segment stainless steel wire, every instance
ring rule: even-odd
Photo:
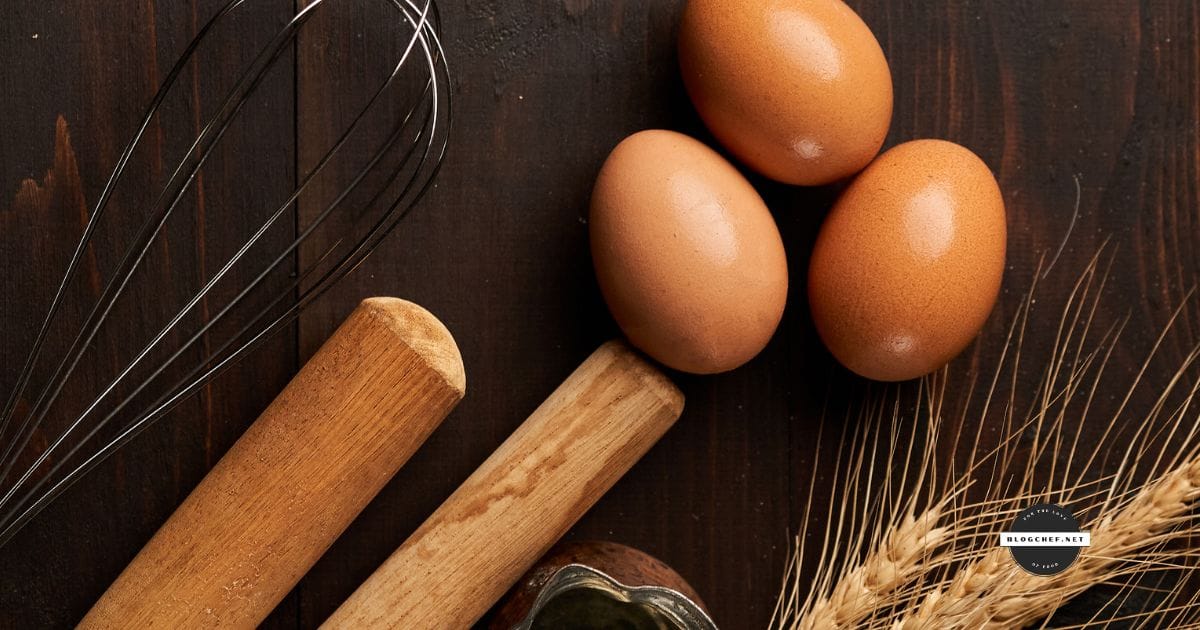
[[[70,317],[63,304],[96,247],[111,247],[111,238],[97,243],[99,227],[111,216],[113,196],[126,177],[135,152],[144,145],[161,109],[212,33],[252,0],[230,0],[198,31],[162,83],[97,200],[0,415],[0,547],[76,481],[257,346],[295,320],[299,313],[360,263],[430,189],[446,151],[451,114],[450,76],[439,34],[440,18],[433,0],[315,0],[293,14],[282,29],[254,56],[188,147],[147,210],[139,212],[128,240],[97,297],[83,307],[84,317]],[[134,335],[128,322],[113,316],[115,306],[130,290],[186,203],[204,166],[266,78],[294,50],[302,30],[327,5],[341,2],[359,6],[377,2],[389,12],[398,35],[397,58],[389,73],[325,153],[308,170],[293,177],[291,194],[270,210],[208,277],[198,278],[196,290],[161,323],[141,326],[146,336]],[[61,412],[57,406],[103,329],[134,351],[101,382],[79,411]],[[317,190],[335,193],[307,218],[295,210],[302,197]],[[50,339],[72,339],[63,353],[47,351]],[[368,156],[355,163],[350,154]]]

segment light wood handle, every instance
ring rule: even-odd
[[[254,627],[264,619],[453,408],[465,393],[465,375],[456,343],[442,324],[422,307],[397,299],[372,297],[361,304],[173,514],[80,623],[81,628],[139,628]]]
[[[326,621],[322,628],[401,628],[407,630],[450,630],[472,626],[667,430],[683,410],[683,396],[670,380],[620,342],[609,342],[590,356],[457,491]]]

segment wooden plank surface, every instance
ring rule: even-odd
[[[532,3],[447,0],[441,4],[457,99],[451,152],[433,193],[366,264],[305,315],[296,332],[283,335],[94,472],[0,552],[0,627],[66,627],[77,620],[207,470],[358,301],[370,295],[397,295],[424,305],[441,318],[459,341],[470,383],[465,401],[270,618],[268,627],[315,627],[597,346],[618,333],[597,292],[587,253],[586,209],[592,180],[608,150],[627,133],[650,127],[676,128],[711,142],[688,103],[676,70],[674,31],[682,1],[570,0]],[[1057,259],[1041,290],[1061,296],[1103,242],[1111,241],[1116,256],[1102,318],[1131,317],[1126,345],[1112,358],[1113,373],[1132,372],[1200,269],[1197,118],[1200,113],[1200,20],[1195,3],[1183,0],[1042,2],[854,0],[888,54],[895,82],[896,110],[889,143],[929,136],[953,139],[973,148],[997,173],[1009,209],[1009,264],[1000,305],[979,341],[954,366],[962,384],[996,362],[1007,326],[1040,261]],[[793,284],[783,327],[762,356],[735,373],[705,378],[675,375],[688,400],[680,423],[567,537],[607,539],[636,546],[668,562],[694,585],[724,628],[763,628],[770,616],[818,446],[813,436],[823,410],[833,419],[877,392],[834,366],[811,328],[804,296],[806,253],[835,191],[791,189],[755,179],[774,211],[788,247]],[[94,203],[117,155],[163,73],[216,2],[16,0],[0,25],[0,119],[5,121],[0,149],[1,385],[6,390],[80,227],[79,202]],[[325,65],[387,45],[377,19],[340,20],[327,46],[301,47],[293,76],[273,78],[264,101],[246,114],[261,133],[243,133],[220,168],[205,169],[206,242],[237,232],[219,217],[240,203],[266,205],[289,187],[362,85],[364,74],[329,75]],[[212,107],[211,85],[237,68],[245,53],[232,46],[203,60],[195,97]],[[170,274],[196,274],[196,231],[171,235],[178,266],[157,279],[171,295]],[[281,3],[258,2],[259,18],[238,23],[248,42],[276,30]],[[161,150],[179,152],[179,136],[194,133],[194,118],[185,106],[173,114]],[[1179,356],[1195,340],[1197,312],[1190,310],[1191,324],[1164,349]],[[1049,323],[1037,325],[1026,343],[1045,348],[1055,332]],[[163,174],[149,167],[135,174],[135,188],[151,188]],[[19,193],[27,177],[56,192],[43,198]],[[261,158],[295,146],[298,162]],[[71,143],[54,143],[60,115]],[[828,479],[817,478],[817,491],[829,493]]]
[[[207,0],[198,2],[23,3],[7,7],[3,42],[5,95],[0,106],[6,121],[0,172],[3,267],[3,388],[5,398],[82,228],[81,199],[90,209],[160,82],[199,26],[224,2]],[[127,563],[298,368],[294,340],[282,335],[143,435],[76,486],[1,552],[0,627],[60,627],[75,623]],[[261,97],[230,132],[230,149],[217,152],[179,211],[193,218],[173,223],[148,260],[149,275],[135,278],[135,294],[119,303],[113,319],[133,317],[144,307],[147,321],[157,319],[195,288],[201,274],[212,274],[202,253],[227,252],[231,237],[242,238],[248,214],[238,209],[276,199],[293,187],[292,162],[261,158],[290,155],[294,144],[293,77],[288,73],[268,76]],[[130,233],[138,210],[148,205],[196,132],[198,121],[212,113],[231,79],[254,52],[232,43],[262,39],[278,31],[278,10],[291,2],[254,2],[247,17],[198,54],[198,71],[182,75],[180,88],[150,129],[109,212]],[[24,203],[18,192],[29,177],[46,190],[44,203]],[[101,361],[130,351],[102,333]],[[294,625],[295,598],[280,607],[279,619]],[[99,364],[91,371],[111,377],[112,368]],[[74,311],[66,318],[81,322],[83,313]],[[88,390],[67,388],[68,397]],[[133,318],[130,327],[148,329]]]

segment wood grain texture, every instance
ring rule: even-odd
[[[669,379],[621,341],[607,342],[587,358],[376,572],[321,626],[330,629],[383,628],[461,628],[473,625],[600,497],[644,455],[675,422],[684,408],[683,396]]]
[[[682,1],[572,0],[542,2],[443,0],[445,41],[456,83],[454,135],[447,162],[430,197],[362,267],[303,317],[303,341],[283,335],[88,477],[0,553],[0,627],[65,627],[77,621],[219,457],[284,385],[288,377],[364,296],[397,294],[432,309],[456,334],[473,387],[461,405],[267,620],[268,628],[312,628],[328,617],[517,426],[565,374],[616,332],[596,289],[587,252],[587,206],[593,180],[607,152],[626,134],[652,126],[680,130],[711,142],[687,101],[675,66],[674,33]],[[970,380],[996,361],[1009,322],[1041,259],[1050,260],[1071,233],[1042,287],[1048,296],[1063,295],[1100,244],[1110,240],[1117,257],[1100,317],[1108,321],[1131,314],[1126,343],[1108,368],[1113,377],[1132,377],[1146,349],[1200,270],[1200,133],[1200,19],[1191,0],[850,0],[883,44],[894,78],[896,113],[887,146],[919,136],[961,141],[997,172],[1009,213],[1009,260],[999,305],[980,339],[955,365],[956,399],[980,391]],[[689,403],[677,426],[566,535],[569,540],[607,539],[641,548],[675,568],[698,590],[722,629],[763,628],[769,619],[816,456],[831,456],[815,437],[822,415],[839,427],[848,408],[884,392],[838,369],[811,329],[803,284],[809,247],[837,189],[795,189],[755,179],[783,232],[793,282],[782,328],[762,356],[734,373],[706,379],[674,375]],[[55,118],[67,120],[84,199],[92,204],[157,76],[194,29],[189,13],[210,14],[218,2],[11,0],[0,25],[0,115],[5,122],[0,149],[0,375],[6,388],[70,244],[80,231],[77,206],[55,202],[39,213],[13,213],[23,179],[41,180],[54,165]],[[305,87],[281,79],[270,104],[249,112],[257,128],[238,145],[285,132],[290,146],[338,115],[333,98],[357,89],[353,72],[335,82],[314,77]],[[277,177],[294,175],[292,165],[248,149],[206,180],[207,192],[263,205]],[[361,53],[380,33],[346,26],[350,41],[327,49],[330,58]],[[1030,330],[1029,348],[1047,347],[1056,332],[1046,317]],[[241,26],[245,40],[279,26],[266,19]],[[1179,356],[1197,339],[1172,336],[1162,352]],[[206,77],[230,72],[233,59],[205,60]],[[207,239],[212,243],[234,232],[213,221]],[[1097,414],[1116,409],[1116,395],[1095,400]],[[828,495],[831,478],[818,476],[814,488]],[[1189,329],[1195,331],[1200,314],[1191,309]]]
[[[259,625],[386,482],[390,479],[465,394],[465,373],[453,338],[437,319],[418,305],[392,298],[370,298],[361,304],[203,480],[81,622],[80,628],[143,627],[147,628],[252,627]]]
[[[0,147],[0,359],[0,389],[6,397],[84,224],[78,201],[91,208],[163,76],[198,28],[225,1],[121,2],[103,6],[81,0],[7,5],[1,53],[9,60],[0,71],[0,107],[5,129]],[[220,457],[280,391],[299,366],[293,331],[285,331],[141,436],[66,493],[0,553],[0,628],[66,628],[78,621]],[[139,328],[193,291],[207,269],[203,258],[241,238],[253,214],[240,210],[265,207],[292,189],[294,166],[286,157],[294,151],[294,81],[290,73],[267,76],[255,106],[244,111],[179,211],[185,215],[154,254],[149,277],[139,278],[137,300],[145,311],[124,307],[118,316],[131,327]],[[244,15],[200,54],[195,72],[186,72],[176,95],[150,127],[146,145],[133,157],[127,178],[114,198],[113,215],[128,229],[136,209],[148,205],[163,184],[164,172],[196,134],[197,116],[209,115],[251,52],[234,42],[260,42],[279,28],[276,16],[291,0],[249,2]],[[61,165],[73,164],[79,178],[55,177],[45,206],[31,207],[17,199],[26,179],[44,182],[46,172]],[[85,369],[87,380],[111,375],[117,355],[131,350],[111,337],[101,338]],[[294,600],[280,607],[278,621],[285,627],[295,626],[298,607]],[[113,245],[101,241],[96,248],[97,258],[112,267]],[[65,392],[79,404],[85,389]],[[68,319],[81,322],[84,314],[73,309]],[[250,259],[261,265],[263,254],[251,252]],[[55,134],[60,117],[67,135]]]

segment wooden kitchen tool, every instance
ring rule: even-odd
[[[424,308],[398,299],[372,297],[361,304],[174,513],[81,622],[80,628],[135,628],[252,627],[261,622],[404,463],[465,394],[465,374],[457,346],[447,329]]]
[[[433,515],[327,620],[323,628],[385,628],[453,630],[473,625],[673,424],[683,409],[683,396],[669,379],[622,343],[613,341],[595,351]]]

